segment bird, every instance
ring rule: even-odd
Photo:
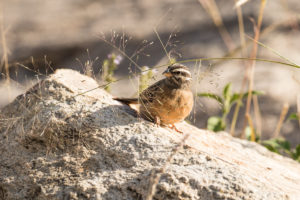
[[[162,74],[166,77],[150,86],[140,93],[139,98],[115,98],[113,99],[121,102],[125,104],[136,108],[139,116],[149,121],[153,122],[159,126],[168,126],[178,132],[183,133],[176,128],[175,123],[182,121],[189,115],[193,107],[194,101],[193,94],[190,88],[192,78],[191,73],[188,68],[184,65],[177,63],[175,63],[168,66],[166,70]]]

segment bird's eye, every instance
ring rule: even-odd
[[[175,72],[176,75],[180,75],[182,73],[180,72]]]

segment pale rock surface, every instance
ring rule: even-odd
[[[143,41],[155,42],[132,59],[142,66],[152,67],[170,62],[153,30],[156,27],[162,41],[166,44],[172,34],[177,36],[171,39],[172,46],[166,49],[180,53],[183,57],[176,57],[178,61],[187,59],[221,57],[225,56],[228,52],[213,21],[197,0],[103,0],[99,1],[91,0],[25,0],[2,0],[0,4],[8,50],[11,75],[12,79],[22,84],[12,84],[9,90],[11,94],[0,96],[0,108],[8,104],[18,95],[26,91],[31,84],[32,79],[36,80],[37,74],[52,73],[52,68],[70,68],[85,71],[84,63],[95,61],[93,65],[96,77],[102,77],[99,73],[104,59],[115,50],[100,39],[103,33],[107,40],[119,47],[125,45],[118,39],[112,39],[112,29],[119,36],[126,35],[131,38],[123,49],[130,58],[143,45]],[[262,117],[262,139],[272,138],[284,104],[289,102],[290,108],[287,116],[297,111],[297,96],[300,89],[299,79],[300,71],[287,66],[263,62],[256,62],[254,89],[266,92],[258,98]],[[264,12],[262,29],[271,31],[266,34],[261,33],[260,42],[275,50],[282,56],[299,65],[300,61],[299,53],[300,49],[299,27],[296,22],[300,12],[300,5],[299,0],[274,1],[268,0]],[[232,82],[234,92],[240,92],[246,64],[237,60],[229,60],[216,66],[213,60],[208,62],[200,62],[201,68],[194,62],[186,63],[193,71],[193,87],[195,92],[210,92],[222,95],[223,88],[227,83]],[[216,1],[225,25],[235,44],[239,44],[239,30],[236,11],[234,7],[235,1],[223,0]],[[206,127],[206,123],[209,116],[220,114],[221,108],[211,100],[203,98],[196,98],[197,109],[190,119],[198,127]],[[256,20],[259,12],[260,1],[249,0],[242,6],[246,35],[253,37],[253,26],[252,19]],[[299,124],[295,119],[283,124],[281,135],[289,141],[294,147],[300,143]],[[112,94],[132,97],[138,90],[133,86],[139,84],[135,79],[119,81],[112,85]],[[132,76],[137,70],[134,66],[128,71],[129,61],[125,57],[116,71],[116,78]],[[258,50],[258,57],[271,60],[282,61],[277,55],[265,48],[260,46]],[[7,86],[0,84],[0,92],[7,92]],[[242,127],[237,127],[237,134],[241,133]],[[232,57],[244,57],[238,53]],[[230,122],[233,115],[228,115]],[[243,119],[242,109],[240,119]],[[248,49],[251,53],[252,45]]]
[[[134,117],[128,107],[113,100],[110,94],[101,89],[96,89],[86,93],[82,93],[98,86],[94,80],[71,70],[58,70],[57,72],[33,87],[1,110],[0,139],[0,199],[130,199],[145,199],[148,190],[151,173],[163,166],[174,148],[182,141],[182,135],[167,128],[157,127],[151,123]],[[184,145],[167,165],[165,173],[161,176],[154,199],[256,199],[273,200],[284,199],[300,199],[300,164],[292,160],[270,152],[258,144],[234,138],[225,133],[217,134],[207,131],[198,129],[185,123],[179,123],[177,127],[186,134],[190,134]]]

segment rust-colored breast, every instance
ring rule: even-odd
[[[154,120],[157,116],[162,124],[173,124],[180,121],[184,120],[190,113],[193,107],[193,95],[190,90],[176,89],[171,90],[168,88],[161,88],[165,91],[155,96],[151,102],[147,101],[142,102],[140,109],[140,113],[146,118]]]

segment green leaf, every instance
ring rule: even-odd
[[[293,113],[286,119],[289,120],[299,120],[298,113]]]
[[[223,104],[223,99],[219,96],[215,94],[211,93],[198,93],[197,96],[203,97],[207,97],[213,99],[214,99],[220,103]]]
[[[239,93],[235,93],[231,96],[230,103],[231,104],[232,104],[236,102],[239,98],[240,94]]]
[[[251,141],[251,139],[252,131],[250,126],[247,126],[245,130],[245,135],[247,140]],[[260,140],[259,134],[258,136],[257,134],[254,129],[255,138],[255,142],[259,142]]]
[[[298,144],[296,148],[295,147],[297,155],[299,155],[300,157],[300,144]]]
[[[240,95],[239,93],[234,93],[231,97],[230,103],[232,104],[234,103],[239,99]],[[265,93],[261,91],[252,91],[252,95],[261,95]],[[241,99],[244,99],[248,97],[248,92],[247,92],[243,94],[242,95]]]
[[[223,96],[225,101],[231,97],[231,83],[229,83],[224,87],[223,92]]]
[[[245,130],[245,135],[247,140],[250,141],[251,139],[251,133],[252,131],[250,126],[247,126]]]
[[[279,144],[277,143],[276,139],[272,139],[268,140],[262,141],[262,145],[263,145],[270,150],[270,151],[275,152],[279,154],[280,154],[279,150],[281,149]]]
[[[207,129],[215,132],[221,131],[225,130],[226,126],[225,124],[220,117],[214,116],[210,117],[208,120]]]
[[[291,154],[290,143],[286,140],[282,138],[274,138],[272,139],[263,141],[262,144],[263,145],[269,149],[269,150],[280,154],[283,151],[289,154]]]
[[[269,141],[263,141],[262,144],[264,146],[270,151],[274,152],[279,154],[279,148],[278,150],[277,145]]]
[[[231,83],[229,83],[224,87],[223,94],[224,103],[223,106],[223,114],[227,115],[229,113],[231,106],[230,102],[231,98]]]
[[[300,161],[300,145],[299,143],[295,149],[294,158],[294,159]]]
[[[252,93],[252,95],[262,95],[265,93],[262,91],[258,91],[254,90],[250,93]],[[243,98],[249,97],[248,96],[248,92],[247,92],[243,94]]]
[[[287,140],[281,139],[283,140],[279,141],[279,145],[284,149],[290,151],[291,149],[290,144]]]

